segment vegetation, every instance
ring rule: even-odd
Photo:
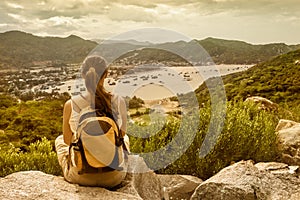
[[[26,33],[17,31],[10,31],[8,32],[0,34],[0,68],[19,68],[29,67],[34,65],[34,63],[43,62],[43,64],[47,64],[59,66],[62,65],[59,63],[78,63],[83,61],[84,59],[94,47],[98,44],[95,42],[84,40],[76,36],[72,35],[66,38],[50,37],[41,37],[35,36],[31,34]]]
[[[257,162],[264,161],[277,161],[278,157],[278,153],[276,139],[275,128],[279,120],[274,113],[270,113],[260,110],[255,104],[242,102],[234,103],[228,103],[225,123],[222,131],[218,138],[216,143],[206,157],[200,157],[200,148],[208,130],[208,127],[211,116],[210,108],[205,106],[201,110],[190,115],[186,121],[183,128],[183,132],[187,133],[192,125],[194,118],[200,116],[200,122],[194,139],[185,153],[173,163],[163,169],[158,170],[158,173],[177,174],[189,174],[197,176],[201,178],[206,179],[213,175],[223,168],[227,166],[232,162],[243,160],[251,159]],[[161,130],[154,126],[147,129],[145,127],[143,135],[153,135],[153,131],[157,133],[153,136],[147,138],[131,137],[131,151],[135,153],[142,153],[153,152],[162,148],[168,151],[166,147],[178,133],[180,125],[180,120],[171,120],[166,123]],[[162,157],[158,156],[151,156],[145,155],[144,157],[148,165],[153,168],[161,161]],[[130,126],[128,132],[134,135],[140,135],[141,128]],[[175,151],[181,152],[183,144],[180,143],[190,141],[182,141],[183,137],[174,148],[179,149]],[[161,127],[160,123],[155,125]]]
[[[138,128],[137,124],[129,124],[128,133],[130,133],[131,149],[133,153],[152,152],[166,146],[176,135],[183,119],[186,122],[182,129],[185,134],[191,131],[191,124],[195,119],[200,117],[200,122],[195,131],[196,135],[195,138],[188,138],[189,141],[184,140],[180,140],[177,147],[179,152],[186,141],[192,143],[184,154],[179,157],[175,162],[165,168],[157,171],[161,173],[191,174],[203,178],[208,178],[233,161],[237,161],[243,159],[252,159],[256,161],[275,161],[277,158],[275,127],[279,119],[276,113],[270,113],[260,110],[254,105],[242,102],[234,103],[228,103],[226,120],[221,134],[218,138],[217,142],[212,151],[204,158],[199,158],[199,150],[206,134],[211,116],[210,106],[206,105],[198,111],[189,114],[187,119],[169,117],[163,121],[159,115],[149,123],[139,124],[143,128]],[[61,134],[62,124],[62,112],[64,100],[56,100],[30,101],[18,103],[12,98],[9,102],[4,102],[1,111],[1,135],[0,154],[1,167],[0,175],[3,176],[16,171],[34,169],[44,171],[48,173],[57,174],[61,173],[58,165],[54,150],[54,141],[57,136]],[[156,157],[147,157],[145,159],[150,167],[155,168],[155,164],[162,158]],[[143,137],[137,137],[141,135],[142,133]]]
[[[49,140],[54,144],[54,140],[58,135],[62,134],[62,116],[63,106],[65,99],[50,99],[42,101],[30,101],[18,103],[13,99],[6,96],[7,100],[3,102],[1,101],[0,108],[1,106],[0,115],[0,130],[4,130],[2,134],[0,134],[1,140],[0,145],[3,146],[7,145],[10,143],[17,148],[19,148],[24,151],[28,151],[29,146],[30,144],[40,140],[45,137]],[[0,96],[0,97],[5,98],[5,95]]]
[[[210,108],[207,104],[197,112],[191,113],[187,119],[182,119],[186,122],[182,128],[183,132],[187,133],[191,131],[196,131],[196,136],[192,141],[180,140],[177,146],[173,147],[181,151],[182,146],[181,142],[191,142],[191,144],[185,153],[178,158],[175,162],[164,168],[157,171],[158,173],[183,174],[191,174],[205,179],[211,176],[232,162],[244,159],[251,159],[257,162],[262,161],[278,161],[275,127],[280,117],[278,112],[267,112],[259,109],[255,104],[240,102],[229,102],[227,106],[226,119],[224,126],[217,142],[207,156],[202,159],[199,155],[200,148],[207,133],[208,127],[211,117],[211,112]],[[16,102],[5,103],[8,107],[2,106],[1,122],[2,122],[0,158],[1,167],[0,175],[4,176],[10,173],[22,170],[38,170],[57,175],[61,173],[54,150],[54,139],[61,133],[62,101],[58,100],[47,101],[45,100],[40,102],[29,101],[25,103],[16,104]],[[137,128],[136,124],[129,124],[128,133],[130,133],[131,149],[132,153],[145,153],[154,151],[166,147],[178,133],[181,121],[180,118],[167,118],[167,121],[156,120],[152,120],[151,123],[141,124],[142,128]],[[150,167],[154,168],[161,158],[153,157],[144,157]],[[196,130],[190,130],[193,121],[196,117],[200,118],[200,122]],[[142,133],[143,137],[137,137],[141,135]]]
[[[129,109],[135,109],[143,107],[144,103],[144,101],[142,99],[135,96],[131,98],[126,98],[127,103],[128,101],[127,106],[128,104]]]
[[[261,45],[254,45],[241,41],[229,40],[225,40],[212,38],[208,38],[197,42],[208,52],[208,54],[211,56],[215,63],[224,63],[229,64],[227,63],[244,64],[254,64],[263,62],[269,60],[274,57],[278,55],[284,54],[288,52],[293,50],[300,49],[300,45],[287,45],[282,43],[278,43]]]
[[[29,145],[28,151],[24,152],[14,146],[14,145],[10,144],[9,148],[5,148],[1,147],[0,150],[0,177],[19,171],[36,170],[42,171],[49,174],[60,175],[62,174],[60,165],[59,167],[56,153],[53,150],[51,143],[45,137],[40,141],[38,141]]]
[[[56,137],[62,133],[62,119],[63,105],[67,97],[61,96],[57,99],[50,98],[42,101],[30,101],[17,103],[17,100],[7,95],[2,94],[0,97],[0,154],[0,177],[17,171],[28,170],[39,170],[48,173],[57,175],[61,174],[61,170],[58,164],[57,157],[54,148],[54,141]]]
[[[244,72],[236,73],[224,76],[223,78],[227,99],[230,101],[237,101],[244,100],[250,96],[262,96],[280,105],[282,113],[286,113],[285,117],[293,120],[300,121],[300,118],[295,115],[288,115],[288,112],[284,112],[284,110],[288,110],[295,114],[298,109],[299,112],[300,98],[300,78],[299,73],[300,67],[296,61],[300,59],[300,49],[277,57],[269,61],[257,65]],[[209,92],[205,84],[202,84],[196,91],[197,96],[200,103],[206,103],[209,99]],[[214,79],[213,78],[209,80],[213,83]]]

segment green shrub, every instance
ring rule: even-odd
[[[6,143],[11,142],[17,147],[22,147],[22,149],[28,149],[29,144],[37,141],[44,137],[53,142],[57,136],[62,134],[62,118],[64,99],[59,99],[57,100],[31,101],[24,102],[16,104],[11,100],[6,103],[10,107],[3,107],[0,110],[0,130],[4,130],[4,133],[6,140],[0,142],[1,143]]]
[[[174,162],[165,168],[158,170],[158,173],[179,174],[189,174],[197,176],[204,179],[208,178],[216,173],[223,168],[227,166],[232,162],[243,160],[251,159],[257,162],[264,161],[276,161],[278,157],[277,145],[276,141],[275,128],[279,120],[271,113],[259,110],[257,106],[251,103],[237,102],[239,103],[228,103],[225,122],[223,129],[211,151],[203,158],[200,157],[200,148],[207,132],[209,123],[211,117],[210,108],[206,107],[202,108],[199,113],[190,114],[186,120],[187,123],[182,127],[184,132],[189,133],[191,130],[191,124],[195,118],[200,116],[200,121],[197,133],[192,143],[184,154]],[[144,138],[131,137],[131,151],[136,153],[147,152],[152,152],[166,146],[176,135],[179,129],[180,123],[178,120],[169,120],[162,129],[158,131],[149,127],[147,131],[149,135],[157,134],[148,138]],[[154,166],[158,162],[160,158],[150,158],[145,158],[150,166]],[[129,127],[128,134],[138,135],[140,130]],[[179,153],[184,143],[191,141],[179,141],[177,148]]]
[[[23,152],[10,143],[9,147],[1,147],[0,152],[0,177],[2,177],[15,172],[21,171],[36,170],[51,174],[57,175],[61,175],[61,168],[59,165],[56,153],[53,150],[51,143],[45,137],[40,141],[38,141],[29,145],[29,152]]]
[[[133,98],[127,99],[128,102],[128,106],[130,109],[135,108],[139,108],[143,106],[144,102],[142,99],[135,96]]]

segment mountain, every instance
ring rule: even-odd
[[[80,63],[98,44],[97,42],[83,39],[75,35],[71,35],[65,38],[55,37],[39,37],[28,33],[17,31],[8,31],[10,32],[0,33],[0,69],[13,68],[21,68],[33,66],[39,63],[54,63],[58,64],[71,63]],[[282,43],[259,45],[253,45],[242,41],[226,40],[212,38],[208,38],[203,40],[195,40],[191,42],[198,42],[209,54],[212,60],[217,64],[254,64],[268,60],[273,57],[296,49],[300,49],[300,45],[287,45]],[[141,42],[133,40],[128,40],[120,41],[116,40],[112,41],[108,40],[101,44],[98,49],[101,54],[112,61],[115,59],[115,55],[121,59],[125,59],[127,64],[138,63],[141,61],[150,62],[164,61],[176,63],[181,63],[185,61],[179,56],[160,49],[165,48],[179,49],[183,50],[184,57],[191,57],[194,53],[195,49],[190,48],[190,42],[180,41],[176,42],[171,42],[159,44],[154,44],[147,42]],[[126,50],[127,54],[123,54],[124,50]]]
[[[290,106],[296,105],[300,105],[300,49],[295,51],[292,51],[286,54],[280,55],[268,61],[258,64],[247,70],[242,72],[227,75],[222,77],[226,92],[227,100],[235,100],[244,99],[250,96],[261,96],[270,99],[270,100],[279,104],[286,104]],[[204,82],[195,92],[200,102],[206,102],[209,98],[209,93]],[[213,78],[208,81],[214,81]]]
[[[271,59],[279,55],[284,54],[290,51],[300,49],[300,45],[287,45],[283,43],[265,44],[255,45],[251,44],[241,41],[231,40],[227,40],[212,38],[208,38],[203,40],[196,40],[189,42],[182,41],[162,43],[163,44],[153,44],[145,45],[144,48],[140,48],[131,52],[129,52],[122,57],[129,57],[128,62],[133,63],[137,63],[140,61],[145,61],[150,60],[155,61],[159,61],[163,60],[168,61],[183,62],[180,57],[169,52],[160,49],[173,49],[176,53],[176,49],[180,49],[185,58],[189,58],[189,60],[199,61],[200,60],[193,57],[198,56],[202,53],[194,53],[200,50],[194,46],[195,41],[208,53],[203,53],[203,55],[208,54],[211,58],[206,58],[200,61],[205,65],[207,61],[208,62],[212,61],[217,64],[255,64],[263,62]]]
[[[142,46],[149,46],[154,44],[147,41],[144,42],[135,40],[134,39],[130,39],[128,40],[105,40],[105,43],[115,44],[118,43],[116,44],[120,43],[124,43],[133,45]]]
[[[18,31],[8,31],[10,32],[0,33],[0,67],[5,68],[9,67],[12,68],[20,68],[26,66],[32,66],[34,62],[39,62],[46,61],[68,63],[76,63],[81,62],[88,54],[97,44],[96,42],[88,41],[74,35],[71,35],[65,38],[53,37],[41,37],[35,36],[31,34]]]
[[[227,40],[212,38],[208,38],[203,40],[198,41],[201,46],[207,51],[214,61],[214,62],[219,64],[223,63],[226,64],[230,63],[239,64],[256,64],[265,61],[269,60],[269,59],[278,55],[284,54],[290,51],[300,49],[300,45],[287,45],[283,43],[278,43],[259,45],[255,45],[251,44],[241,41],[231,40]]]

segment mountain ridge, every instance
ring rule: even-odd
[[[59,62],[60,63],[81,62],[86,56],[97,44],[93,41],[85,40],[77,36],[73,35],[64,38],[58,37],[50,37],[48,36],[44,37],[36,36],[32,34],[19,31],[9,31],[11,32],[0,33],[0,68],[15,68],[19,69],[25,67],[29,67],[34,65],[33,62],[40,61],[50,61],[55,63]]]
[[[99,44],[96,42],[91,40],[87,40],[75,35],[70,35],[66,37],[44,36],[43,37],[20,31],[14,30],[0,33],[0,69],[15,68],[19,69],[25,67],[32,67],[34,61],[50,61],[54,63],[79,63]],[[216,64],[256,64],[270,59],[274,57],[296,49],[300,49],[300,44],[289,45],[282,43],[263,44],[255,45],[243,41],[233,40],[228,40],[209,37],[202,40],[194,40],[197,42],[206,50]],[[106,45],[104,49],[108,52],[103,52],[104,55],[109,55],[115,49],[126,49],[130,46],[129,50],[133,50],[135,52],[143,53],[143,49],[138,49],[141,47],[148,47],[154,50],[152,52],[147,49],[147,55],[142,58],[147,60],[154,55],[159,55],[158,60],[173,58],[168,52],[162,53],[158,53],[156,49],[163,45],[178,45],[178,48],[182,48],[187,47],[188,42],[181,41],[158,44],[129,40],[127,41],[116,41],[104,43],[100,45]],[[136,57],[129,53],[127,54],[130,58],[129,62],[136,63],[142,57]],[[190,53],[187,49],[187,55]]]

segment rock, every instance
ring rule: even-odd
[[[259,169],[257,170],[263,171],[265,170],[273,174],[282,175],[291,175],[298,176],[299,172],[299,166],[290,166],[284,163],[272,162],[262,162],[255,164],[255,168],[256,167]]]
[[[125,179],[122,184],[121,184],[117,190],[119,192],[130,194],[135,195],[133,196],[138,196],[145,200],[162,199],[163,192],[162,189],[160,181],[157,175],[152,171],[148,168],[142,157],[136,156],[129,156],[129,163],[131,163],[129,166],[127,175]]]
[[[203,181],[200,179],[196,177],[187,175],[158,175],[162,187],[165,188],[165,194],[168,194],[165,197],[166,200],[169,199],[175,199],[173,200],[180,199],[178,200],[185,199],[190,199],[190,198],[194,192],[194,191]]]
[[[259,163],[255,165],[252,161],[241,161],[223,169],[218,173],[198,186],[191,198],[196,200],[216,199],[229,200],[233,199],[254,200],[274,199],[283,200],[288,199],[299,200],[300,194],[300,180],[298,176],[292,173],[277,173],[274,171],[284,169],[288,167],[287,165],[279,163]]]
[[[139,197],[144,200],[162,199],[162,188],[160,184],[160,181],[154,172],[148,172],[144,173],[128,173],[126,178],[125,179],[124,183],[121,184],[120,188],[115,191],[121,192],[126,194],[130,194],[134,196]]]
[[[290,165],[296,165],[300,166],[300,123],[295,122],[288,120],[280,120],[276,128],[279,145],[279,149],[281,153],[281,161]]]
[[[19,172],[12,174],[0,179],[0,199],[12,200],[33,199],[53,200],[54,199],[58,200],[73,199],[101,199],[105,200],[124,199],[141,199],[140,197],[129,194],[122,193],[120,192],[110,191],[106,189],[98,187],[85,187],[79,186],[75,184],[71,184],[65,181],[62,177],[58,177],[51,175],[46,174],[42,172],[36,171],[27,171],[25,172]]]
[[[284,119],[280,119],[279,123],[278,124],[275,129],[275,131],[279,132],[278,131],[286,129],[298,124],[298,123],[293,121]]]
[[[99,187],[86,187],[66,182],[63,177],[59,177],[51,175],[38,171],[17,172],[0,179],[0,199],[12,200],[19,199],[54,199],[58,200],[73,199],[104,199],[102,200],[136,199],[140,200],[143,199],[148,200],[162,199],[162,193],[160,181],[157,175],[147,167],[142,158],[138,157],[131,157],[130,155],[129,159],[132,164],[129,168],[129,172],[123,182],[117,187],[110,190]]]
[[[263,110],[271,111],[276,110],[278,109],[278,105],[267,99],[259,96],[252,96],[254,97],[249,97],[245,100],[246,102],[249,101],[253,101],[254,103],[258,103],[260,104],[259,108]]]

